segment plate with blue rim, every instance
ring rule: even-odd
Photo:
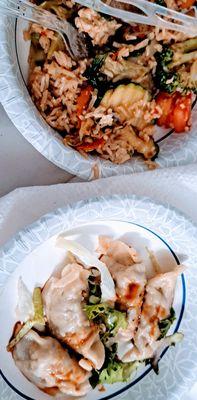
[[[6,112],[20,133],[45,157],[59,167],[75,175],[87,180],[94,178],[95,176],[106,177],[117,175],[129,174],[134,172],[138,172],[148,169],[142,158],[136,156],[127,162],[120,165],[114,164],[107,160],[91,155],[85,158],[78,152],[72,148],[64,145],[60,134],[49,126],[44,120],[36,108],[31,99],[27,88],[28,74],[28,66],[29,42],[24,42],[23,32],[27,27],[27,23],[21,20],[16,20],[0,16],[0,100]],[[160,150],[157,160],[157,166],[164,167],[183,165],[197,161],[197,106],[195,105],[193,109],[192,118],[192,128],[189,133],[180,134],[176,134],[171,130],[157,128],[155,139],[159,146]]]

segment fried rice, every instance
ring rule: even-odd
[[[155,159],[158,153],[158,146],[153,139],[157,123],[161,119],[163,111],[161,105],[157,100],[158,95],[161,91],[155,83],[155,75],[158,63],[156,54],[161,53],[164,47],[188,42],[189,35],[148,26],[135,24],[131,25],[117,19],[102,15],[95,11],[78,5],[71,1],[59,0],[49,0],[44,2],[34,1],[40,7],[56,13],[59,17],[68,19],[78,31],[84,33],[90,50],[90,57],[77,62],[70,57],[61,38],[57,33],[36,24],[31,24],[28,31],[24,33],[24,37],[31,40],[31,46],[29,58],[29,78],[28,85],[31,96],[36,106],[48,124],[59,132],[65,145],[71,146],[83,154],[92,153],[118,164],[124,163],[136,154],[140,154],[152,166],[151,160]],[[182,86],[176,88],[175,92],[180,92],[182,97],[186,94],[196,92],[196,59],[192,60],[179,66]],[[176,10],[180,9],[181,0],[166,0],[165,5]],[[192,118],[188,119],[184,131],[189,129]],[[193,80],[191,85],[191,75]]]

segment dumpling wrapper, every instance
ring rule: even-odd
[[[60,393],[76,397],[86,395],[91,388],[89,381],[90,374],[79,366],[77,361],[75,359],[71,358],[67,351],[62,347],[56,339],[49,337],[41,337],[35,331],[31,330],[21,340],[15,347],[13,351],[13,357],[16,365],[29,381],[45,392],[52,395]]]
[[[95,267],[99,270],[101,277],[101,285],[100,283],[101,291],[101,302],[108,302],[112,304],[116,299],[115,291],[114,282],[108,269],[105,264],[98,259],[93,252],[91,252],[79,243],[73,240],[69,240],[63,236],[60,235],[57,239],[56,243],[58,247],[68,249],[66,250],[70,252],[87,268]]]
[[[139,324],[137,331],[134,337],[134,342],[135,346],[123,357],[123,361],[126,362],[143,360],[148,358],[152,358],[163,340],[158,340],[161,334],[158,323],[169,316],[173,301],[176,283],[178,277],[184,270],[186,268],[180,265],[176,267],[173,271],[168,272],[157,275],[148,281],[146,288],[146,292]]]
[[[90,272],[77,263],[70,264],[67,264],[63,269],[60,277],[51,277],[46,283],[42,293],[45,312],[49,327],[53,334],[72,348],[79,353],[83,355],[85,359],[89,360],[92,366],[97,369],[101,368],[104,362],[105,356],[104,346],[101,341],[99,335],[99,328],[93,323],[89,321],[83,309],[83,297],[88,291],[88,279]]]
[[[127,319],[128,325],[127,329],[120,329],[114,340],[118,345],[118,349],[117,353],[119,358],[122,359],[125,353],[133,347],[131,340],[133,339],[139,322],[139,317],[143,300],[145,286],[147,281],[146,278],[146,270],[145,265],[141,262],[136,250],[119,240],[113,240],[107,237],[99,237],[99,247],[98,251],[102,254],[101,260],[106,264],[115,282],[117,300],[121,307],[127,310]]]

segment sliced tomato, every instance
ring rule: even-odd
[[[95,150],[103,146],[105,142],[105,141],[102,137],[101,139],[97,139],[91,143],[84,143],[78,146],[77,145],[77,150],[82,150],[86,152],[90,152]]]
[[[81,115],[87,106],[90,100],[92,91],[93,91],[93,87],[91,85],[85,86],[87,87],[82,88],[81,92],[78,97],[77,100],[77,115],[78,117],[81,116]]]
[[[175,130],[175,132],[179,133],[184,132],[190,118],[191,114],[191,104],[192,106],[191,94],[186,95],[188,96],[181,96],[177,97],[173,111],[172,116],[172,124]]]
[[[196,0],[181,0],[183,1],[179,1],[179,7],[183,9],[188,9],[194,5]]]
[[[160,92],[156,98],[156,101],[157,105],[161,108],[162,112],[162,114],[160,118],[158,119],[157,124],[160,126],[164,126],[168,127],[169,123],[169,118],[172,108],[173,100],[173,96],[168,94],[169,93],[161,92]]]
[[[111,56],[111,58],[114,62],[115,61],[117,60],[118,52],[118,51],[114,52]]]
[[[192,98],[190,94],[183,96],[181,93],[177,92],[171,95],[162,91],[157,97],[156,100],[157,105],[159,105],[162,111],[162,116],[158,119],[157,124],[160,126],[164,126],[167,128],[172,128],[178,133],[184,132],[188,124],[191,114]]]

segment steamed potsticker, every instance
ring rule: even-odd
[[[93,322],[89,321],[83,309],[84,299],[88,292],[88,279],[90,271],[85,269],[83,266],[75,262],[76,263],[67,264],[62,271],[60,277],[51,277],[47,282],[43,290],[43,299],[45,311],[49,327],[53,335],[79,353],[85,358],[80,364],[89,369],[93,368],[100,369],[104,363],[105,353],[104,346],[101,341],[99,335],[99,328]]]
[[[101,259],[107,266],[114,280],[116,289],[117,301],[119,305],[122,309],[127,311],[127,320],[128,324],[127,329],[120,329],[116,337],[116,341],[118,342],[118,353],[121,358],[127,349],[133,347],[131,341],[134,336],[139,323],[139,319],[144,295],[145,287],[147,281],[146,276],[146,269],[145,264],[141,262],[135,249],[118,240],[112,240],[107,237],[99,237],[99,252],[102,254]]]
[[[159,346],[161,341],[164,340],[161,336],[160,323],[170,316],[172,304],[173,302],[176,283],[178,277],[184,270],[184,266],[177,266],[175,269],[169,272],[157,274],[157,275],[148,281],[145,294],[139,325],[136,333],[134,337],[134,343],[135,345],[132,350],[127,353],[123,358],[123,362],[142,360],[153,357],[154,354]]]
[[[56,339],[49,337],[40,337],[39,334],[32,330],[30,330],[17,344],[14,348],[13,353],[13,357],[17,366],[26,377],[39,388],[49,394],[54,394],[63,393],[72,396],[83,396],[90,390],[89,377],[89,373],[80,367],[77,361],[69,355],[67,350],[62,347]]]

